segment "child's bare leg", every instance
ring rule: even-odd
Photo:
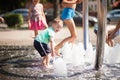
[[[43,57],[42,64],[42,66],[46,66],[46,57],[47,56]]]
[[[73,19],[67,19],[69,20],[64,20],[64,21],[68,28],[71,34],[72,35],[66,38],[55,47],[55,49],[58,56],[59,53],[58,52],[59,48],[61,48],[65,42],[74,42],[75,38],[76,40],[77,35],[75,27],[75,23],[74,23]]]
[[[51,55],[52,54],[47,54],[49,55],[45,56],[46,62],[46,66],[49,66]]]
[[[38,30],[34,30],[34,32],[35,38],[38,34]]]

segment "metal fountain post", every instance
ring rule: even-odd
[[[98,2],[98,29],[97,40],[97,44],[96,57],[95,69],[98,70],[102,67],[103,60],[104,54],[104,50],[106,38],[106,19],[107,5],[107,0],[97,0]]]
[[[84,49],[86,50],[88,48],[89,42],[88,27],[88,23],[89,25],[88,20],[88,0],[83,0],[83,9],[82,7],[83,11],[83,31],[84,29],[83,33],[84,31],[83,37],[84,35]]]

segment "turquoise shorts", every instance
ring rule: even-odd
[[[62,12],[61,19],[62,17],[62,20],[68,19],[72,19],[73,18],[75,14],[75,10],[72,8],[64,8]]]

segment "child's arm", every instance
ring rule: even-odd
[[[44,12],[43,5],[41,3],[42,7],[42,16],[44,17],[44,21],[46,25],[45,26],[47,29],[48,27],[46,17]]]
[[[28,25],[29,29],[31,25],[30,22],[30,18],[31,8],[29,7],[28,19]]]
[[[54,38],[52,36],[50,39],[50,45],[52,52],[52,54],[50,55],[54,56],[55,55],[54,50],[55,43],[54,42]]]

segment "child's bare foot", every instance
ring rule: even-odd
[[[39,65],[43,66],[46,66],[46,63],[42,61],[43,62]]]

